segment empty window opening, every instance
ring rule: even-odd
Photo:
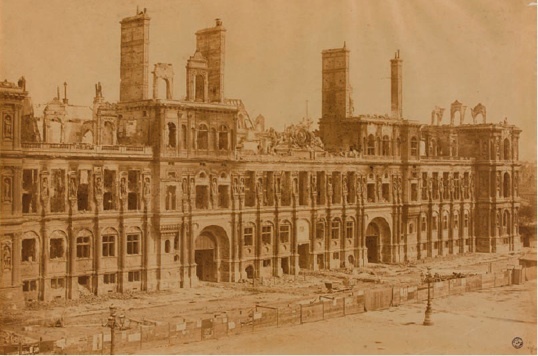
[[[116,173],[115,171],[104,169],[104,182],[103,205],[103,210],[116,210],[115,193]]]
[[[50,253],[49,255],[50,259],[56,259],[63,258],[64,256],[64,239],[60,238],[54,238],[50,239]]]
[[[388,202],[390,199],[390,185],[387,183],[383,183],[382,186],[382,198],[384,202]]]
[[[140,172],[137,170],[129,170],[128,175],[128,210],[137,210],[140,208],[139,203],[140,199],[139,194],[139,190]]]
[[[65,189],[66,191],[65,182],[65,170],[57,169],[51,171],[51,181],[52,185],[50,191],[50,208],[51,212],[56,213],[65,211]]]
[[[23,239],[22,242],[22,262],[32,262],[36,261],[36,240],[34,239]]]
[[[37,182],[37,169],[23,169],[22,204],[22,212],[26,214],[29,213],[35,213],[37,210],[36,206],[37,200],[36,194]]]
[[[197,209],[208,209],[209,207],[209,191],[208,186],[204,185],[197,185],[196,188],[196,201],[195,199]]]

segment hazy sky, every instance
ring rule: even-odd
[[[427,123],[434,105],[447,108],[443,122],[448,123],[450,103],[457,99],[469,107],[466,118],[471,121],[469,108],[481,102],[487,107],[488,122],[499,122],[505,118],[523,128],[520,150],[522,159],[536,159],[536,6],[528,6],[530,0],[436,0],[274,1],[232,1],[98,0],[50,0],[46,1],[0,0],[0,79],[15,81],[23,74],[34,103],[43,103],[56,96],[56,86],[68,81],[68,96],[72,104],[91,105],[95,83],[101,81],[106,101],[116,101],[119,96],[119,67],[120,19],[135,14],[137,6],[146,7],[150,18],[150,73],[155,62],[172,63],[175,71],[174,98],[185,97],[185,63],[195,50],[195,31],[213,26],[215,17],[221,18],[227,31],[225,81],[225,97],[243,99],[253,119],[260,113],[266,117],[266,125],[281,129],[288,123],[299,121],[305,114],[305,101],[309,101],[310,117],[319,118],[321,110],[321,53],[323,49],[342,47],[344,40],[351,52],[350,65],[355,113],[390,113],[390,60],[398,48],[404,61],[403,107],[404,117]]]

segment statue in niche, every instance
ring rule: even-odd
[[[4,118],[4,137],[12,137],[12,120],[11,116],[7,115]]]
[[[122,177],[120,181],[120,196],[123,200],[127,195],[127,185],[126,178],[124,177]]]
[[[428,177],[427,180],[427,186],[428,194],[430,199],[433,198],[433,179],[432,177]]]
[[[189,192],[191,197],[194,198],[196,192],[195,187],[195,180],[194,178],[190,178]]]
[[[473,174],[471,174],[469,180],[469,194],[472,196],[470,197],[474,196],[474,178]]]
[[[3,180],[3,201],[11,201],[12,192],[11,191],[11,178],[9,177],[4,177]]]
[[[333,191],[332,180],[330,177],[327,182],[327,195],[330,200],[333,196]]]
[[[47,200],[49,196],[48,178],[47,177],[43,177],[42,181],[41,192],[41,196],[43,200]]]
[[[298,181],[297,179],[293,179],[292,184],[292,192],[293,196],[298,197]]]
[[[182,187],[181,185],[182,193],[183,195],[187,195],[188,191],[188,183],[187,178],[183,178],[182,181]]]
[[[72,199],[76,199],[77,195],[77,187],[76,178],[73,176],[71,176],[69,182],[69,198]]]
[[[238,179],[236,178],[234,178],[232,186],[232,191],[234,195],[234,196],[238,196],[239,192],[239,186]]]
[[[149,177],[145,177],[144,181],[144,185],[143,190],[145,196],[149,196],[151,193],[151,184],[150,179]]]
[[[4,244],[2,250],[3,269],[11,269],[12,263],[12,259],[11,261],[12,256],[11,252],[11,248],[8,244]]]
[[[211,185],[211,195],[214,208],[215,207],[217,207],[218,201],[218,192],[217,179],[215,178],[213,178]]]
[[[241,194],[245,194],[245,185],[244,178],[241,178],[240,181],[239,189],[240,193]]]
[[[349,189],[348,184],[347,178],[345,176],[342,183],[342,191],[344,196],[347,196],[348,194]]]
[[[103,193],[103,185],[102,178],[99,176],[98,175],[95,179],[95,196],[99,198],[102,197]]]
[[[443,198],[444,196],[444,179],[442,176],[439,180],[438,189],[440,198]]]
[[[497,195],[500,196],[502,195],[502,181],[501,172],[497,172],[496,181],[496,187]]]

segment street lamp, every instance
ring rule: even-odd
[[[431,319],[432,310],[431,305],[431,300],[430,285],[432,281],[431,269],[429,266],[428,269],[426,276],[426,280],[428,288],[428,294],[427,305],[425,313],[425,317],[424,320],[423,325],[429,326],[433,325],[433,321]]]
[[[121,314],[117,317],[117,308],[113,305],[109,306],[110,314],[106,323],[102,325],[111,328],[111,338],[110,355],[114,355],[115,341],[115,329],[123,330],[125,323],[125,315]]]

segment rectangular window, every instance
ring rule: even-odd
[[[139,188],[140,172],[137,170],[129,170],[128,173],[128,210],[139,210]]]
[[[271,265],[271,261],[270,259],[266,259],[264,260],[263,261],[263,267],[270,267]]]
[[[77,258],[89,258],[90,256],[90,237],[86,236],[80,236],[82,237],[77,237]]]
[[[113,235],[104,235],[102,238],[102,257],[111,257],[115,256],[115,236]]]
[[[51,288],[54,289],[60,289],[65,287],[65,279],[63,278],[51,278]]]
[[[116,274],[114,273],[105,273],[103,276],[104,285],[105,284],[115,284],[116,282]]]
[[[128,255],[132,255],[139,254],[140,252],[140,235],[136,234],[128,234],[127,237],[127,253]]]
[[[435,241],[434,244],[434,249],[438,249],[439,245],[438,241]]]
[[[79,183],[77,189],[77,205],[78,211],[90,211],[89,196],[89,183],[88,179],[89,175],[88,170],[79,170]]]
[[[137,282],[141,280],[140,275],[140,271],[132,271],[128,272],[128,281],[131,282]]]
[[[340,222],[338,221],[333,221],[331,225],[331,238],[334,240],[336,240],[340,238]]]
[[[22,242],[22,257],[21,255],[22,262],[32,262],[36,261],[36,240],[34,239],[23,239]]]
[[[261,233],[262,243],[265,244],[271,244],[272,240],[272,226],[263,226],[262,229],[262,235]]]
[[[37,281],[35,280],[26,280],[28,281],[23,281],[23,287],[22,285],[23,292],[27,292],[36,291],[37,289]]]
[[[349,239],[353,239],[354,237],[354,222],[352,221],[347,221],[346,224],[346,238]]]
[[[283,243],[288,243],[290,239],[290,234],[291,226],[286,224],[279,226],[279,234],[280,242]]]
[[[253,245],[254,229],[253,227],[245,227],[243,231],[243,245],[246,246],[251,246]]]

